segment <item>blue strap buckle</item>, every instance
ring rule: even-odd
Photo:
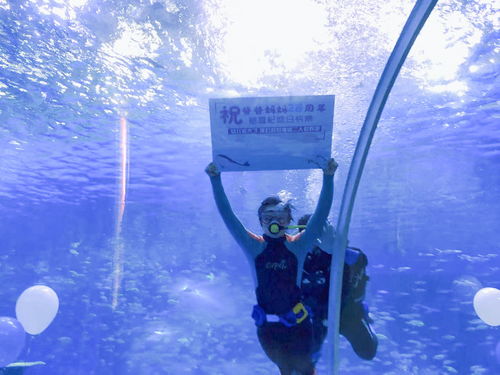
[[[287,327],[291,327],[301,323],[307,318],[312,315],[310,309],[306,306],[299,302],[290,311],[285,314],[279,315],[279,322]],[[258,305],[254,305],[253,308],[252,315],[251,315],[255,322],[256,326],[261,327],[267,320],[267,316],[265,312],[262,307]]]
[[[258,305],[254,305],[253,308],[252,315],[251,315],[255,322],[256,326],[260,327],[261,326],[267,321],[265,312],[262,308],[262,307]]]

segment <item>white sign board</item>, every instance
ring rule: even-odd
[[[214,99],[209,101],[212,143],[213,160],[221,171],[243,171],[323,168],[331,157],[334,99],[333,95],[313,96],[269,97]]]

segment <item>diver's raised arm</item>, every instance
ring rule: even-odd
[[[315,212],[311,217],[304,232],[301,235],[300,241],[305,244],[312,244],[321,234],[332,205],[333,197],[333,178],[338,166],[337,162],[332,157],[328,162],[325,168],[323,168],[323,183],[322,188]]]
[[[221,177],[221,173],[212,161],[206,168],[205,171],[210,178],[215,202],[221,216],[226,226],[239,245],[244,249],[248,249],[254,241],[251,235],[253,234],[247,230],[234,213],[231,207],[223,187]]]
[[[323,231],[318,240],[317,246],[322,250],[327,253],[331,255],[333,254],[333,248],[334,240],[336,236],[336,231],[332,224],[327,220],[323,228]]]

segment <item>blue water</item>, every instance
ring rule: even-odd
[[[259,347],[250,311],[255,299],[249,266],[217,214],[204,168],[211,159],[208,101],[209,97],[336,94],[333,153],[339,164],[331,220],[335,222],[348,169],[361,124],[378,79],[412,5],[412,1],[281,1],[253,2],[213,0],[111,1],[0,0],[0,301],[0,316],[15,316],[15,300],[24,289],[37,283],[51,286],[60,297],[59,314],[45,332],[33,338],[20,359],[48,363],[31,369],[26,374],[210,374],[264,375],[278,372]],[[380,341],[378,356],[371,363],[357,359],[346,340],[341,339],[341,374],[500,374],[500,329],[483,324],[473,311],[472,298],[480,287],[500,287],[500,132],[498,104],[498,4],[485,0],[439,2],[406,61],[387,103],[369,155],[355,204],[349,242],[368,253],[370,279],[367,297]],[[321,182],[319,171],[286,171],[276,172],[226,173],[222,178],[234,210],[249,229],[259,232],[256,210],[263,197],[283,191],[295,200],[295,218],[314,209]],[[120,175],[120,117],[127,118],[129,134],[129,174],[122,238],[124,249],[123,279],[117,309],[111,309]],[[321,361],[318,373],[327,373]]]

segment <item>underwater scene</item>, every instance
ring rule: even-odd
[[[256,302],[252,265],[221,219],[205,168],[212,160],[209,98],[335,95],[331,152],[337,164],[329,221],[336,226],[348,174],[365,116],[385,65],[416,2],[405,0],[0,0],[0,375],[260,375],[281,373],[260,345],[252,310]],[[382,112],[359,183],[348,235],[348,244],[366,253],[368,281],[364,298],[379,346],[373,359],[361,359],[342,335],[338,339],[338,374],[437,375],[447,374],[500,375],[500,166],[499,1],[490,0],[440,0],[434,7],[403,64]],[[274,170],[272,157],[267,171],[222,172],[223,185],[232,209],[245,228],[260,236],[264,233],[258,210],[265,197],[276,195],[293,205],[291,225],[314,211],[322,188],[322,169]],[[315,374],[333,374],[328,358],[331,341],[325,340]],[[478,295],[487,288],[491,298],[479,307]]]

